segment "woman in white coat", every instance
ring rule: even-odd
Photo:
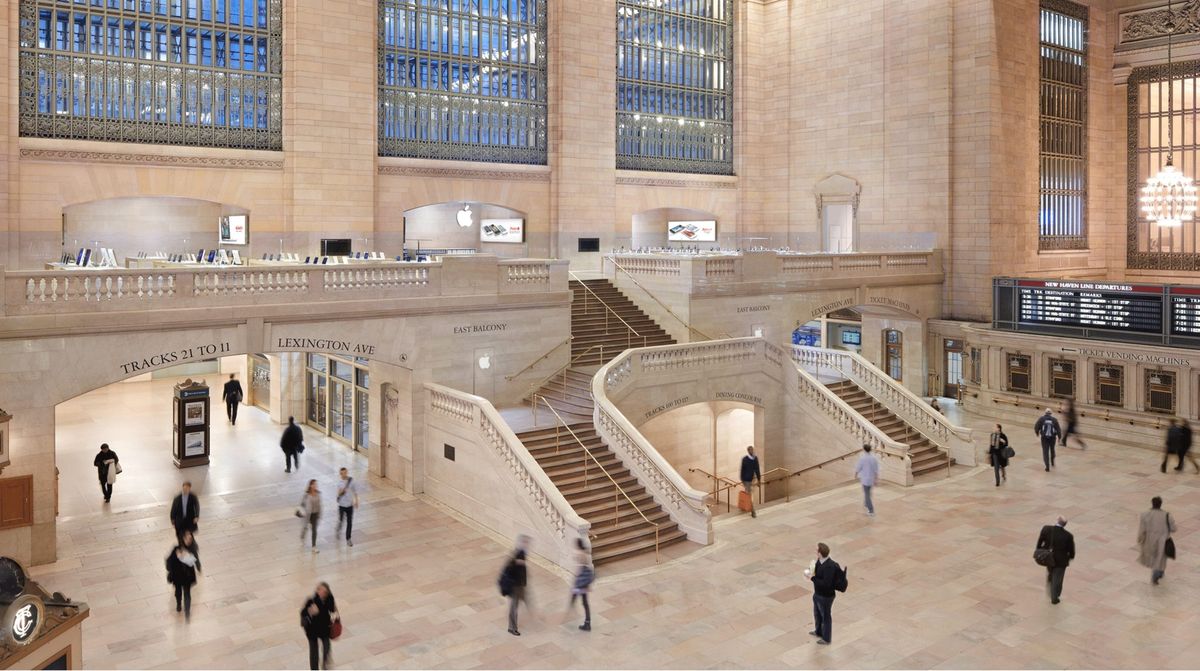
[[[1167,543],[1176,528],[1171,515],[1162,509],[1162,497],[1155,496],[1152,500],[1152,509],[1141,515],[1137,539],[1140,551],[1139,562],[1152,570],[1152,583],[1157,585],[1165,573],[1166,561],[1168,557],[1166,549]]]

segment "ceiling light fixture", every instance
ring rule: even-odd
[[[1169,73],[1167,83],[1168,87],[1168,104],[1167,109],[1168,131],[1167,158],[1165,165],[1141,189],[1140,201],[1141,209],[1147,220],[1156,223],[1159,227],[1172,228],[1181,227],[1183,223],[1193,221],[1197,208],[1197,189],[1192,179],[1173,166],[1173,103],[1174,79]],[[1172,54],[1172,37],[1176,29],[1173,16],[1173,2],[1168,2],[1168,9],[1168,73],[1171,72]]]

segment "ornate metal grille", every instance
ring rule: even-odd
[[[1139,190],[1165,163],[1168,152],[1168,87],[1173,87],[1174,143],[1173,152],[1174,166],[1195,179],[1200,173],[1200,142],[1194,133],[1200,126],[1200,60],[1134,68],[1128,78],[1127,121],[1128,135],[1127,158],[1127,267],[1133,269],[1192,271],[1200,270],[1200,245],[1196,221],[1186,222],[1179,228],[1163,228],[1146,221],[1139,207]]]
[[[282,75],[282,0],[20,0],[20,132],[22,136],[277,150],[281,148]]]
[[[1087,249],[1086,211],[1087,191],[1087,147],[1086,143],[1087,97],[1087,8],[1064,0],[1042,0],[1040,18],[1040,172],[1039,249]]]
[[[547,163],[546,0],[379,0],[379,149],[380,155],[531,164]]]
[[[733,0],[617,0],[617,168],[696,173],[733,174]]]

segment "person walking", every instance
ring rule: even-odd
[[[1034,428],[1035,434],[1040,437],[1045,468],[1046,473],[1055,465],[1055,447],[1062,432],[1058,421],[1053,415],[1051,410],[1047,408],[1042,416],[1036,422]]]
[[[104,502],[110,502],[116,477],[120,471],[119,458],[106,442],[100,446],[99,452],[94,459],[94,465],[97,469],[100,486],[104,497]]]
[[[1185,445],[1189,438],[1188,431],[1185,431],[1177,418],[1171,418],[1166,434],[1166,441],[1164,457],[1160,469],[1165,474],[1170,456],[1175,455],[1178,460],[1176,471],[1182,470],[1184,459],[1186,455],[1186,450]]]
[[[1192,444],[1192,430],[1188,420],[1181,418],[1180,425],[1184,436],[1182,440],[1182,456],[1180,460],[1180,468],[1184,457],[1192,464],[1195,469],[1197,474],[1200,474],[1200,464],[1195,457],[1190,451]]]
[[[747,453],[743,458],[741,462],[740,473],[740,478],[750,503],[750,511],[752,518],[756,518],[757,514],[754,505],[752,491],[752,483],[756,477],[761,487],[762,482],[761,479],[761,469],[753,445],[746,448]]]
[[[1154,496],[1151,510],[1141,514],[1137,538],[1139,549],[1139,563],[1151,569],[1151,583],[1157,585],[1165,573],[1166,560],[1175,556],[1171,534],[1177,530],[1171,514],[1162,509],[1162,497]]]
[[[223,388],[223,399],[226,405],[228,419],[232,425],[236,425],[238,411],[238,407],[243,397],[243,390],[241,384],[236,378],[236,373],[232,373]]]
[[[1050,551],[1050,560],[1047,566],[1047,590],[1052,604],[1059,604],[1066,570],[1070,563],[1075,557],[1075,547],[1073,535],[1065,529],[1067,522],[1065,517],[1059,516],[1055,525],[1046,525],[1041,529],[1036,546],[1037,550],[1045,549]]]
[[[321,503],[319,487],[316,479],[311,479],[295,513],[304,520],[299,539],[303,542],[307,531],[311,529],[312,554],[320,553],[316,546],[318,524],[321,513]]]
[[[182,536],[177,539],[177,543],[166,559],[167,579],[174,587],[174,592],[177,612],[183,611],[186,620],[190,620],[191,588],[197,581],[197,573],[201,570],[201,566],[198,554],[198,545],[195,541],[190,531],[185,531]]]
[[[576,538],[576,558],[577,568],[571,592],[571,597],[568,610],[573,610],[576,599],[581,598],[585,618],[583,624],[578,628],[582,631],[590,631],[590,607],[588,596],[591,585],[594,581],[595,574],[590,551],[581,538]]]
[[[340,478],[336,499],[338,507],[338,521],[337,534],[340,534],[344,520],[346,529],[345,538],[348,546],[353,548],[353,543],[351,538],[354,513],[359,504],[357,492],[357,487],[354,483],[353,478],[349,476],[347,468],[343,467],[339,470]]]
[[[867,515],[873,517],[875,513],[871,493],[878,479],[880,465],[878,460],[871,452],[871,445],[863,443],[863,452],[858,459],[855,468],[855,475],[862,486],[864,497],[864,504]]]
[[[197,522],[200,512],[198,497],[191,493],[192,484],[186,480],[182,485],[180,494],[176,495],[172,503],[169,515],[176,532],[177,538],[181,538],[185,532],[195,533],[198,528]]]
[[[285,472],[290,473],[292,469],[293,460],[298,471],[299,465],[299,455],[304,451],[303,433],[301,429],[295,422],[294,417],[289,416],[288,423],[281,437],[280,446],[285,455],[285,461],[286,467]]]
[[[334,622],[341,620],[329,585],[325,582],[321,582],[316,587],[314,594],[307,599],[300,612],[301,624],[308,640],[310,669],[315,671],[319,668],[329,669],[331,662],[331,640]],[[318,641],[320,641],[323,654],[318,657]],[[317,666],[320,660],[321,666]]]
[[[832,607],[836,594],[836,587],[842,568],[829,557],[830,549],[825,543],[818,543],[815,561],[810,568],[805,569],[804,574],[812,581],[814,588],[813,600],[814,606],[814,630],[808,633],[818,638],[817,644],[826,645],[831,644],[832,632]]]
[[[1063,447],[1068,447],[1068,441],[1073,434],[1080,445],[1081,449],[1087,450],[1087,445],[1078,431],[1077,424],[1077,412],[1073,396],[1066,399],[1064,411],[1064,417],[1066,425],[1065,431],[1061,434],[1061,443]]]
[[[1008,458],[1007,454],[1009,445],[1007,437],[1003,432],[1001,424],[996,424],[995,429],[990,435],[988,452],[994,472],[995,478],[995,486],[1000,487],[1002,480],[1006,482],[1006,468],[1008,464]]]
[[[516,546],[501,574],[500,581],[501,594],[509,599],[508,632],[516,637],[521,635],[518,629],[518,607],[520,602],[525,602],[528,609],[526,558],[530,537],[522,533],[517,539]]]

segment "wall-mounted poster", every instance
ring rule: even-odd
[[[188,402],[185,406],[185,425],[189,426],[204,425],[205,421],[205,401]]]
[[[480,239],[484,242],[511,243],[523,243],[524,219],[482,219],[480,230]]]
[[[248,215],[228,215],[220,218],[220,243],[232,245],[245,245],[248,241]]]
[[[205,431],[195,431],[184,434],[184,457],[203,456],[205,453]]]
[[[716,228],[717,222],[713,220],[699,220],[695,221],[668,221],[668,240],[680,242],[716,242]]]

